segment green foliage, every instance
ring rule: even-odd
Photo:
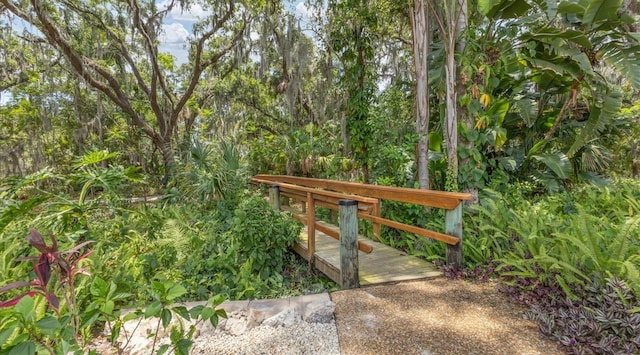
[[[58,352],[65,353],[79,349],[86,344],[82,337],[84,328],[80,323],[81,309],[77,302],[76,276],[88,272],[79,264],[92,253],[79,254],[89,242],[82,243],[69,250],[60,251],[55,236],[49,235],[52,245],[47,245],[40,233],[32,229],[26,239],[28,243],[38,251],[40,255],[19,259],[32,261],[35,279],[29,282],[15,281],[0,288],[0,293],[10,292],[17,288],[27,287],[28,291],[0,303],[0,308],[11,308],[0,315],[4,318],[0,331],[7,336],[0,344],[2,348],[15,352],[29,350],[33,353],[36,348],[45,349],[51,353]],[[47,305],[51,312],[44,310]],[[37,301],[32,297],[37,297]]]
[[[243,199],[235,211],[231,228],[224,234],[230,248],[236,255],[235,261],[240,265],[251,265],[251,272],[256,273],[264,280],[281,273],[284,267],[285,255],[288,249],[293,246],[299,235],[302,226],[290,216],[271,209],[268,203],[260,194],[250,194]]]
[[[571,287],[584,285],[593,277],[600,280],[614,275],[626,281],[635,293],[640,294],[639,281],[640,260],[637,256],[640,252],[640,218],[638,214],[638,205],[635,201],[640,195],[640,187],[637,182],[621,181],[610,187],[586,186],[573,191],[542,198],[537,201],[527,201],[518,188],[503,194],[488,191],[488,195],[469,217],[472,227],[465,240],[467,262],[471,265],[477,265],[485,259],[498,261],[497,271],[503,276],[516,280],[520,278],[531,278],[543,283],[558,283],[568,295],[572,295]]]
[[[577,301],[564,296],[558,288],[550,287],[538,288],[537,292],[547,295],[547,297],[531,299],[532,308],[525,313],[525,317],[537,323],[541,333],[559,342],[566,351],[571,354],[591,353],[614,354],[634,354],[640,352],[640,345],[637,337],[640,330],[640,318],[637,312],[640,301],[629,288],[627,283],[613,277],[601,281],[595,280],[589,281],[585,287],[575,290]]]
[[[290,217],[272,210],[260,195],[244,192],[243,162],[235,150],[227,146],[228,154],[220,153],[224,163],[211,159],[228,171],[218,190],[214,189],[215,203],[186,193],[163,199],[159,202],[133,205],[120,197],[120,192],[130,189],[137,180],[124,173],[127,169],[107,165],[104,159],[113,156],[105,152],[94,152],[77,160],[76,173],[71,177],[45,172],[22,179],[18,178],[3,181],[0,210],[3,221],[0,258],[0,274],[12,293],[3,302],[16,303],[29,297],[16,298],[15,287],[32,285],[21,280],[34,277],[24,263],[14,263],[15,259],[29,252],[22,235],[26,225],[47,226],[58,233],[57,243],[60,250],[71,249],[89,236],[97,242],[93,245],[98,252],[87,257],[93,275],[74,282],[76,310],[54,322],[46,310],[47,298],[34,295],[34,306],[44,312],[25,320],[13,307],[0,310],[0,338],[8,344],[29,350],[33,342],[24,336],[17,336],[19,328],[36,337],[33,343],[37,348],[61,346],[79,350],[95,328],[106,327],[114,344],[121,334],[122,321],[146,316],[159,316],[159,327],[174,327],[171,346],[160,350],[186,351],[193,330],[177,319],[195,319],[198,314],[206,321],[218,319],[207,309],[185,310],[175,305],[176,301],[190,299],[208,299],[218,294],[234,298],[275,297],[336,288],[308,270],[309,281],[293,281],[301,277],[296,270],[303,263],[292,257],[289,249],[300,233],[300,225]],[[48,334],[79,328],[76,341],[55,344],[38,334],[55,326]],[[61,191],[51,194],[39,189],[54,178],[67,182],[71,195]],[[147,305],[126,318],[120,318],[120,308]],[[30,292],[38,291],[52,300],[54,288],[43,286]],[[60,309],[68,312],[67,302],[62,299]],[[197,186],[188,186],[185,191],[196,191]],[[198,180],[194,174],[190,183],[197,184]],[[38,241],[40,247],[53,248]],[[75,259],[65,259],[71,266]],[[288,290],[286,284],[297,288]]]
[[[213,147],[199,140],[194,140],[191,144],[186,158],[180,164],[180,171],[176,175],[175,181],[171,182],[169,186],[173,186],[172,193],[179,192],[180,196],[194,202],[202,205],[209,209],[216,207],[230,209],[237,204],[239,198],[247,183],[246,171],[243,159],[237,144],[231,140],[222,140],[217,147]]]
[[[618,16],[622,1],[545,1],[483,0],[478,3],[478,9],[489,21],[485,37],[470,31],[466,37],[465,55],[461,57],[461,80],[468,90],[460,98],[460,103],[469,113],[470,119],[461,129],[463,139],[468,142],[460,152],[462,159],[472,160],[469,165],[461,165],[461,182],[470,187],[498,186],[492,182],[495,174],[501,183],[505,172],[519,180],[526,179],[555,194],[577,181],[602,182],[602,175],[607,175],[615,154],[609,149],[627,133],[619,128],[625,123],[618,117],[622,101],[621,91],[632,92],[640,77],[639,44],[627,25],[633,21],[630,16]],[[513,161],[509,169],[498,169],[497,159],[506,159]]]

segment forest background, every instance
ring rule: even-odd
[[[211,308],[187,310],[174,305],[176,300],[234,298],[272,297],[334,288],[288,251],[301,227],[288,216],[270,211],[261,197],[247,188],[248,178],[257,173],[287,174],[397,186],[471,192],[475,199],[465,210],[464,268],[442,267],[451,277],[500,278],[504,291],[531,307],[529,317],[570,352],[637,353],[640,349],[640,94],[639,2],[634,0],[416,0],[412,1],[366,0],[283,2],[270,0],[218,1],[0,1],[0,177],[0,263],[1,295],[0,348],[9,353],[82,349],[96,329],[106,327],[117,340],[119,308],[139,306],[138,317],[160,316],[166,328],[173,317],[217,320]],[[441,264],[445,246],[408,233],[387,231],[384,243]],[[443,230],[437,212],[389,202],[381,213],[398,221]],[[192,334],[188,328],[176,329],[171,345],[160,351],[188,352]],[[158,204],[133,205],[128,197],[162,195]],[[32,267],[24,259],[34,248],[41,253]],[[169,22],[178,18],[189,25],[181,27]],[[318,211],[319,217],[332,218],[328,211]],[[287,11],[296,5],[305,15]]]

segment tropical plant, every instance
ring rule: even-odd
[[[524,278],[535,280],[532,284],[558,283],[570,297],[572,287],[583,285],[594,277],[598,280],[614,276],[626,281],[634,292],[638,292],[639,249],[640,221],[637,210],[639,206],[635,201],[638,195],[638,185],[620,181],[613,188],[589,186],[567,193],[542,198],[533,202],[524,200],[522,195],[515,192],[511,196],[493,191],[479,206],[473,208],[473,214],[469,215],[472,227],[465,239],[469,244],[467,265],[471,267],[482,264],[483,259],[498,262],[496,272],[512,281]]]
[[[559,4],[555,1],[495,0],[483,0],[478,3],[478,10],[489,19],[485,37],[469,36],[467,60],[463,66],[463,82],[468,88],[461,101],[475,119],[475,127],[463,127],[462,137],[470,137],[475,146],[462,153],[473,161],[463,173],[463,180],[483,181],[472,178],[504,170],[516,172],[516,176],[532,181],[552,192],[560,191],[572,181],[583,180],[602,183],[597,174],[607,173],[612,160],[607,148],[620,132],[611,128],[620,124],[617,116],[622,100],[619,84],[608,73],[614,73],[628,82],[630,88],[640,89],[640,59],[637,55],[639,47],[638,40],[628,30],[628,23],[635,21],[627,14],[617,16],[622,1],[564,1]],[[499,169],[494,160],[507,158],[508,164]],[[488,139],[472,139],[484,136]]]
[[[75,285],[75,277],[88,272],[79,264],[93,252],[91,251],[80,254],[80,251],[92,241],[82,243],[67,251],[59,250],[56,238],[50,235],[51,245],[47,245],[42,236],[37,230],[31,229],[26,239],[28,243],[40,252],[39,256],[19,258],[18,260],[28,260],[33,262],[33,269],[37,279],[30,281],[15,281],[0,288],[0,294],[17,288],[28,287],[30,290],[7,301],[0,302],[0,308],[15,307],[14,311],[7,316],[1,328],[3,336],[0,343],[3,348],[34,353],[37,347],[41,347],[52,353],[65,352],[84,345],[80,315],[81,311],[77,302],[77,289]],[[54,311],[54,315],[46,315],[36,307],[37,302],[33,298],[37,296],[43,297],[50,309]]]

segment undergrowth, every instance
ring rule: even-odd
[[[562,348],[571,354],[637,354],[640,350],[640,300],[633,293],[626,283],[616,278],[607,278],[602,282],[594,278],[588,285],[573,290],[575,297],[569,297],[558,284],[540,283],[534,280],[520,278],[511,285],[502,284],[501,289],[515,301],[528,306],[529,310],[524,314],[527,318],[537,323],[542,334],[559,342]]]
[[[608,186],[580,186],[571,191],[548,196],[525,196],[517,184],[512,191],[485,191],[480,204],[471,208],[465,217],[464,268],[441,265],[443,272],[450,278],[484,280],[494,277],[500,279],[501,289],[516,301],[529,307],[527,317],[539,325],[541,333],[559,342],[568,353],[633,354],[640,352],[640,208],[640,182],[625,179]]]

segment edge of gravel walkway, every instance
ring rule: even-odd
[[[335,314],[341,354],[345,355],[386,354],[562,354],[556,342],[543,338],[536,324],[523,318],[525,308],[509,301],[506,296],[498,292],[496,282],[477,283],[440,278],[428,280],[404,282],[390,285],[382,285],[332,292],[331,298],[335,304]]]
[[[497,282],[477,283],[440,278],[364,287],[356,289],[278,299],[227,301],[220,305],[228,314],[229,319],[221,319],[217,329],[208,323],[202,324],[194,338],[193,354],[313,354],[326,355],[421,354],[562,354],[557,343],[542,337],[536,324],[523,318],[525,308],[512,302],[497,290]],[[149,318],[145,324],[135,330],[140,341],[128,349],[131,355],[149,352],[148,329],[158,322]],[[102,354],[113,353],[103,344],[98,352]],[[204,302],[191,302],[184,304],[189,308]]]

